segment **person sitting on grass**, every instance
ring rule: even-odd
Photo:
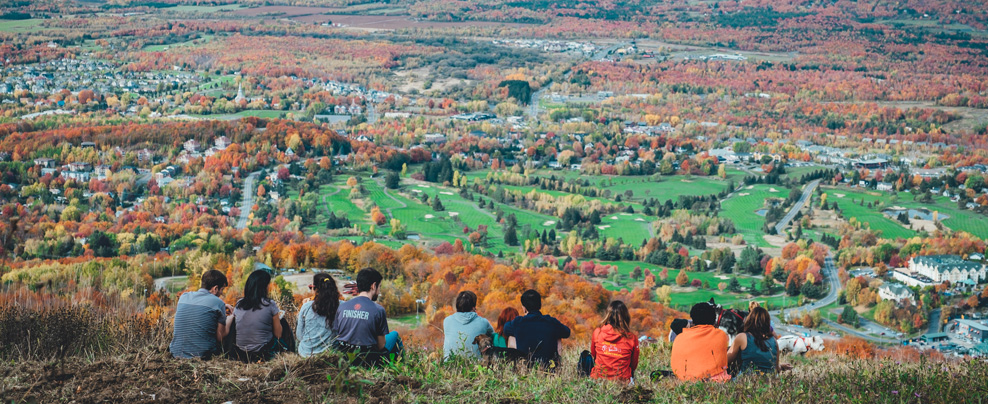
[[[676,337],[672,347],[671,358],[671,365],[673,373],[681,380],[710,380],[720,382],[728,381],[732,378],[727,372],[727,351],[729,340],[727,333],[715,327],[716,312],[713,306],[708,303],[704,302],[693,305],[690,314],[694,326],[685,329]]]
[[[291,330],[283,319],[283,312],[279,310],[277,303],[268,297],[268,291],[272,276],[265,270],[256,270],[249,275],[245,285],[244,297],[235,304],[234,314],[236,318],[234,333],[235,353],[236,358],[246,362],[267,361],[279,352],[294,350],[295,343],[289,339],[283,341],[283,337],[292,336]]]
[[[571,330],[553,317],[541,314],[541,295],[536,291],[531,289],[524,292],[520,298],[524,311],[524,315],[516,318],[504,326],[504,332],[508,337],[508,348],[517,349],[530,357],[530,364],[537,364],[554,369],[558,362],[558,350],[561,340],[570,336]]]
[[[630,328],[630,315],[627,307],[620,299],[610,303],[600,326],[593,331],[590,348],[590,352],[594,360],[594,366],[589,376],[593,378],[604,378],[623,381],[627,382],[631,380],[638,365],[639,355],[639,347],[638,340]]]
[[[444,361],[454,356],[460,356],[477,359],[481,356],[480,347],[473,342],[478,335],[484,335],[493,336],[494,330],[489,321],[477,315],[476,310],[477,295],[470,291],[463,291],[458,294],[455,302],[456,312],[445,318],[443,323],[444,341]]]
[[[332,328],[340,303],[341,295],[335,281],[329,274],[323,273],[314,274],[313,283],[310,287],[316,292],[314,299],[303,304],[298,313],[296,329],[296,339],[298,343],[298,353],[303,357],[308,357],[323,352],[331,347],[336,335]]]
[[[504,326],[509,322],[519,316],[519,312],[513,307],[507,307],[502,310],[497,320],[497,324],[495,328],[495,333],[493,337],[493,346],[497,348],[507,348],[507,338],[504,334]]]
[[[727,358],[730,363],[737,365],[731,368],[736,368],[738,372],[732,372],[735,376],[750,373],[775,373],[781,370],[779,363],[779,347],[771,327],[771,320],[768,312],[764,307],[755,306],[744,320],[743,327],[744,331],[736,336],[731,347],[727,353]]]
[[[174,319],[173,337],[168,350],[177,358],[200,358],[207,360],[221,352],[221,342],[231,328],[234,318],[233,307],[225,303],[219,298],[229,283],[225,274],[216,270],[209,270],[202,274],[199,291],[183,293],[179,298]]]
[[[386,315],[384,308],[375,302],[379,296],[381,284],[383,277],[377,270],[366,268],[358,272],[356,280],[358,295],[339,306],[333,328],[338,334],[335,348],[340,351],[400,355],[403,350],[403,345],[399,335],[396,331],[389,332]],[[374,363],[379,356],[372,358],[368,357],[361,360],[370,363]]]

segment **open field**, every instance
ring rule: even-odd
[[[236,10],[240,10],[244,8],[243,6],[236,4],[227,4],[225,5],[212,6],[204,5],[180,5],[164,9],[165,11],[186,12],[210,13],[217,12],[230,12]]]
[[[787,298],[779,294],[769,297],[762,296],[750,297],[747,292],[737,294],[726,291],[721,293],[718,288],[719,283],[729,283],[732,277],[736,277],[743,288],[748,288],[753,280],[760,286],[761,278],[743,274],[721,274],[714,271],[706,272],[687,272],[690,280],[698,279],[705,284],[709,283],[710,288],[685,288],[690,291],[673,292],[671,296],[671,306],[687,309],[693,304],[714,298],[720,304],[727,306],[739,305],[744,308],[750,300],[769,303],[773,307],[779,307],[784,304],[788,307],[796,306],[799,301],[795,298]],[[663,267],[636,261],[608,261],[590,260],[596,263],[616,266],[620,276],[617,285],[610,276],[605,278],[589,277],[603,285],[606,289],[616,291],[624,289],[631,290],[642,287],[643,281],[632,279],[630,275],[636,266],[641,267],[643,275],[646,269],[650,270],[657,278]],[[674,281],[680,270],[668,268],[669,282]],[[777,284],[777,291],[781,293],[782,286]]]
[[[286,111],[268,110],[246,110],[231,114],[221,114],[199,115],[190,115],[197,118],[215,120],[234,120],[246,117],[277,118]]]
[[[916,234],[897,221],[888,217],[878,208],[868,208],[867,203],[884,202],[886,207],[897,206],[915,209],[923,208],[940,213],[942,224],[953,230],[966,231],[980,238],[988,238],[988,218],[968,210],[957,209],[957,204],[942,196],[934,196],[934,204],[926,204],[914,201],[910,193],[899,193],[896,200],[889,194],[850,188],[837,188],[827,187],[828,201],[837,201],[846,218],[855,217],[860,221],[867,222],[873,229],[882,230],[885,237],[909,237]],[[855,203],[849,203],[852,199],[856,201],[865,200],[865,206]],[[839,198],[834,194],[844,194],[844,198]]]
[[[440,28],[449,27],[453,28],[476,27],[519,27],[525,24],[478,21],[460,22],[446,22],[417,20],[407,16],[366,15],[344,14],[331,14],[315,11],[307,13],[303,10],[291,10],[292,13],[304,13],[291,16],[292,20],[304,23],[324,23],[328,22],[345,27],[376,30],[390,30],[414,28]],[[280,6],[278,7],[264,7],[260,9],[283,8],[301,9],[306,7],[292,7]]]
[[[195,46],[200,44],[204,44],[213,39],[213,35],[207,35],[199,38],[188,41],[178,43],[162,45],[153,45],[147,46],[142,49],[145,51],[152,52],[165,51],[173,48]]]
[[[759,184],[748,187],[744,187],[721,203],[722,209],[720,216],[731,219],[740,233],[748,243],[763,247],[773,246],[763,237],[765,234],[762,229],[765,222],[764,216],[755,212],[766,207],[766,200],[772,198],[787,198],[789,190],[778,186]]]
[[[41,24],[44,20],[42,19],[26,19],[24,20],[0,20],[0,31],[19,33],[25,33],[42,29]]]
[[[905,238],[913,236],[916,232],[905,227],[897,221],[889,218],[877,207],[869,208],[867,203],[872,203],[874,207],[879,202],[885,203],[885,207],[901,204],[897,202],[891,203],[891,197],[884,193],[843,188],[836,189],[828,187],[823,190],[828,193],[828,201],[832,202],[837,201],[845,219],[855,218],[859,221],[867,224],[871,229],[881,231],[884,237],[891,238]],[[845,195],[840,198],[837,194]],[[859,204],[863,199],[864,205]]]

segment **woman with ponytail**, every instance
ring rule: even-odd
[[[296,338],[298,342],[298,353],[305,358],[322,352],[330,348],[336,337],[336,332],[331,328],[335,319],[341,296],[335,281],[328,273],[316,273],[313,279],[313,283],[310,287],[315,291],[314,299],[303,304],[298,313],[296,332]]]

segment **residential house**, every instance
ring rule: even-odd
[[[183,147],[187,152],[192,153],[198,153],[201,148],[201,143],[194,139],[191,139],[183,143]]]
[[[903,284],[891,283],[886,283],[879,287],[878,295],[883,300],[890,300],[898,303],[904,300],[911,301],[913,300],[913,294],[911,290]]]

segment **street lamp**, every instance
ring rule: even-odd
[[[419,299],[415,300],[416,306],[416,320],[418,320],[420,316],[419,315],[419,310],[418,308],[419,304],[423,305],[423,308],[426,301],[423,297],[422,299]]]

